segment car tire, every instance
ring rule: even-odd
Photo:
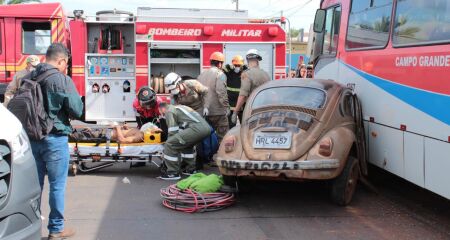
[[[331,200],[338,205],[343,206],[348,205],[351,201],[354,194],[359,177],[359,163],[357,159],[351,156],[349,156],[347,160],[346,164],[342,172],[337,178],[332,181],[331,190]]]
[[[237,181],[237,177],[235,176],[228,176],[222,175],[223,181],[224,181],[224,185],[226,185],[230,187],[236,187]]]

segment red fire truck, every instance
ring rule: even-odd
[[[263,57],[262,66],[275,80],[286,76],[286,33],[279,24],[266,20],[253,20],[248,18],[247,11],[187,9],[170,9],[138,8],[137,15],[122,11],[105,11],[97,12],[96,16],[85,16],[81,10],[76,10],[73,17],[66,18],[60,4],[56,3],[0,6],[0,82],[4,85],[12,80],[14,73],[24,68],[26,55],[35,54],[43,58],[48,44],[55,42],[62,42],[70,48],[72,56],[69,72],[84,100],[87,121],[101,121],[105,120],[126,121],[134,120],[132,104],[136,92],[141,86],[148,85],[155,87],[162,97],[166,97],[162,84],[163,77],[173,70],[183,76],[196,78],[202,70],[209,68],[209,55],[215,51],[224,52],[228,63],[235,54],[245,55],[246,51],[252,48],[257,48]]]

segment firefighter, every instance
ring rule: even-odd
[[[247,70],[247,66],[244,64],[244,60],[242,56],[238,55],[233,57],[231,65],[229,64],[225,65],[224,72],[227,78],[227,90],[228,98],[230,106],[231,114],[234,112],[239,94],[241,83],[241,75],[243,71]],[[231,115],[228,116],[229,126],[230,129],[236,125],[231,122]],[[238,115],[241,120],[242,117],[242,111],[238,111]]]
[[[226,76],[221,69],[222,69],[224,61],[224,55],[220,52],[214,52],[210,57],[211,68],[205,71],[198,76],[198,80],[205,86],[208,87],[208,92],[204,106],[203,115],[212,126],[215,130],[218,136],[219,143],[229,129],[228,118],[230,111],[228,98],[226,84]]]
[[[199,143],[205,138],[211,134],[211,128],[210,126],[203,117],[191,108],[183,105],[168,105],[165,103],[160,103],[160,112],[164,115],[168,125],[169,136],[164,145],[163,156],[164,164],[162,165],[160,178],[164,180],[176,180],[180,179],[180,171],[184,175],[190,175],[196,172],[195,159],[195,153],[194,146]],[[185,166],[184,169],[180,169],[182,164]]]
[[[234,124],[237,122],[237,117],[238,117],[237,113],[242,110],[245,103],[247,99],[253,90],[267,82],[270,81],[270,77],[268,73],[263,70],[259,68],[259,62],[262,61],[262,57],[261,57],[256,49],[251,49],[247,52],[246,57],[249,69],[242,73],[241,78],[241,85],[238,99],[235,110],[232,115],[231,119]]]
[[[198,81],[194,79],[183,80],[178,74],[172,72],[167,75],[164,80],[165,88],[170,91],[170,93],[176,104],[184,105],[189,107],[193,109],[202,115],[203,108],[206,98],[208,92],[208,88],[203,85]]]
[[[163,132],[161,135],[161,139],[164,141],[167,137],[167,126],[165,120],[159,117],[161,114],[158,107],[161,101],[157,96],[154,90],[149,87],[145,86],[139,89],[137,96],[133,103],[133,108],[135,112],[136,120],[139,129],[145,124],[149,122],[155,123],[157,126],[163,130]]]
[[[35,68],[40,62],[40,60],[38,56],[34,55],[31,55],[26,58],[26,68],[22,70],[17,72],[14,76],[13,80],[9,83],[6,89],[4,96],[4,106],[6,107],[9,102],[13,97],[16,92],[19,88],[20,87],[22,78],[35,69]]]

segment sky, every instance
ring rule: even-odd
[[[103,10],[109,10],[113,9],[130,11],[135,13],[138,7],[169,8],[201,8],[206,9],[210,8],[217,9],[235,9],[235,4],[230,0],[59,0],[62,4],[66,12],[71,12],[75,9],[83,9],[86,15],[94,15],[96,11]],[[314,15],[316,10],[319,6],[320,0],[239,0],[239,8],[242,10],[248,10],[250,18],[269,18],[281,15],[282,10],[285,16],[289,19],[293,28],[304,28],[307,33],[311,24],[314,20]],[[44,0],[41,2],[56,2],[53,0]]]

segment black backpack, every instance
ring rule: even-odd
[[[7,106],[8,110],[14,114],[20,121],[30,140],[35,140],[35,141],[43,139],[53,129],[53,119],[50,118],[44,106],[44,97],[42,93],[41,82],[51,75],[58,72],[56,69],[50,69],[40,75],[35,79],[31,79],[31,74],[26,75],[21,81],[20,87],[8,104]]]

